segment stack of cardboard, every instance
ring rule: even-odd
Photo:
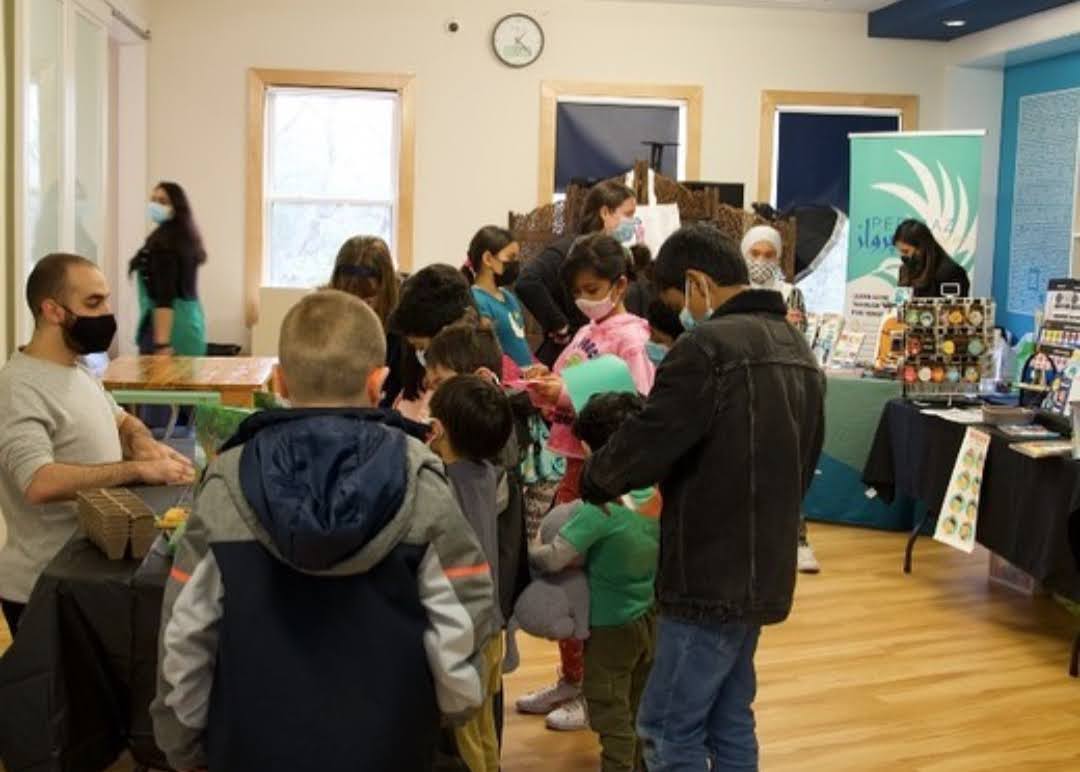
[[[131,558],[140,559],[146,556],[157,535],[154,513],[138,496],[126,489],[100,489],[83,492],[78,495],[78,517],[80,525],[90,540],[94,543],[112,560],[122,559],[129,554]]]

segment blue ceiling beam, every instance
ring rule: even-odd
[[[984,30],[1033,14],[1070,3],[1075,0],[898,0],[893,3],[868,15],[868,32],[870,37],[946,41]],[[951,27],[944,24],[948,20],[964,20],[964,26]]]

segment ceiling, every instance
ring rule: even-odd
[[[938,41],[949,41],[1056,7],[1067,5],[1080,0],[635,0],[639,2],[669,2],[704,5],[843,12],[868,14],[868,33],[870,37]],[[946,20],[963,20],[963,26],[945,26]]]
[[[900,0],[869,13],[868,33],[872,37],[943,41],[952,40],[1052,8],[1069,4],[1072,0]],[[964,21],[962,26],[946,26],[946,20]]]

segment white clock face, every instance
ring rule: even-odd
[[[544,34],[538,22],[525,14],[512,14],[500,20],[496,25],[492,40],[495,53],[506,65],[513,67],[525,67],[536,61],[542,53],[544,45]]]

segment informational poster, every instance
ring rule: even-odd
[[[899,223],[912,217],[926,223],[945,250],[971,274],[974,264],[979,211],[983,131],[961,132],[909,132],[851,135],[850,223],[845,314],[847,327],[876,335],[882,315],[895,295],[901,262],[891,240]]]
[[[1029,315],[1042,306],[1049,280],[1069,275],[1078,146],[1080,134],[1080,88],[1024,96],[1019,101],[1019,110],[1010,248],[1007,309],[1011,313]]]
[[[968,428],[956,460],[941,513],[940,512],[934,539],[968,553],[974,551],[981,487],[985,463],[990,444],[990,435],[978,429]]]

